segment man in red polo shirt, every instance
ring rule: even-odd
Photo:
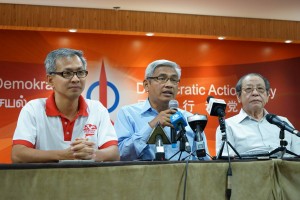
[[[53,87],[53,92],[51,96],[47,98],[36,99],[29,102],[24,106],[20,113],[16,129],[13,137],[12,158],[12,162],[55,162],[61,160],[84,160],[107,161],[119,160],[119,155],[117,137],[107,110],[99,101],[84,99],[81,95],[85,87],[86,78],[88,71],[86,70],[87,64],[82,51],[64,48],[55,50],[49,53],[45,61],[45,65],[48,84]]]

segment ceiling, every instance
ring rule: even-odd
[[[95,8],[106,9],[112,9],[115,7],[120,7],[120,10],[143,11],[155,12],[176,13],[202,15],[218,16],[241,17],[252,18],[271,19],[297,21],[300,21],[300,0],[0,0],[0,3],[27,4],[36,5],[58,6],[69,7]]]

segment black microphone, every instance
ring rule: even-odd
[[[210,116],[214,116],[223,117],[225,116],[226,102],[224,100],[220,99],[216,99],[212,96],[208,96],[207,99],[208,105],[206,109]]]
[[[170,144],[170,142],[164,130],[158,122],[156,126],[154,129],[153,129],[147,141],[147,144],[155,144],[155,151],[156,149],[155,156],[155,160],[157,160],[161,161],[165,160],[165,153],[164,144]]]
[[[172,147],[172,148],[176,148],[177,143],[176,136],[177,133],[175,128],[171,127],[170,128],[170,136]],[[177,111],[177,110],[179,106],[178,101],[176,100],[170,100],[169,103],[169,109],[173,109]]]
[[[155,139],[156,151],[156,160],[161,161],[165,160],[165,154],[164,149],[162,136],[160,135],[156,135]]]
[[[197,157],[205,157],[206,155],[205,145],[203,140],[202,133],[207,123],[207,117],[206,115],[202,115],[196,114],[187,118],[189,125],[194,132],[195,134],[194,141],[196,152]]]
[[[294,128],[290,126],[287,122],[281,120],[277,115],[271,114],[267,114],[266,117],[267,121],[272,124],[276,125],[281,129],[285,130],[300,137],[300,132]]]

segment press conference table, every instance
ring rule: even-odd
[[[100,200],[113,200],[117,199],[144,200],[152,199],[159,200],[176,200],[183,199],[184,180],[185,176],[186,162],[182,161],[163,162],[163,161],[138,161],[134,162],[120,162],[86,163],[12,164],[0,164],[0,199],[10,200],[19,199],[59,200],[78,199],[91,200],[95,199]],[[294,159],[284,160],[278,159],[270,160],[236,160],[232,161],[232,170],[233,174],[231,182],[232,193],[231,200],[243,200],[296,199],[300,199],[300,159]],[[225,199],[226,182],[228,165],[227,161],[190,161],[188,165],[188,174],[186,186],[186,199],[221,200]]]

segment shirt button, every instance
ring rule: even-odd
[[[67,122],[63,123],[66,125],[67,125]]]
[[[69,134],[69,132],[66,133]]]

